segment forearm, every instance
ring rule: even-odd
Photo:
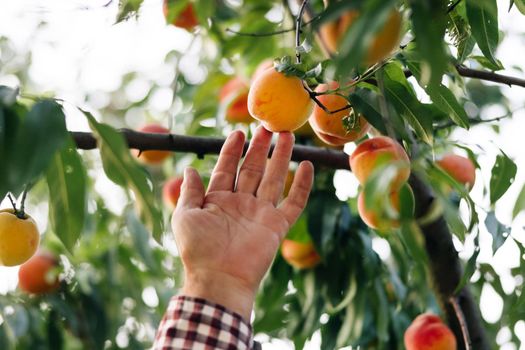
[[[206,271],[201,270],[190,272],[186,271],[184,284],[181,294],[190,297],[206,299],[211,302],[222,305],[228,309],[242,316],[247,323],[249,323],[253,307],[256,291],[249,287],[242,284],[239,280],[228,275],[217,271]]]

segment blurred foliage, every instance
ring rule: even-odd
[[[233,74],[248,79],[262,60],[295,56],[295,32],[291,30],[274,36],[270,33],[293,28],[298,5],[292,1],[224,1],[198,0],[194,2],[201,26],[192,34],[192,45],[199,47],[197,66],[206,68],[204,81],[193,84],[178,65],[188,52],[171,51],[164,61],[175,69],[173,87],[176,92],[171,110],[160,116],[150,116],[145,108],[159,86],[148,80],[149,91],[140,101],[127,101],[123,91],[138,77],[134,71],[125,76],[119,89],[108,94],[109,103],[92,114],[84,113],[101,146],[101,153],[76,151],[65,127],[62,101],[19,94],[19,90],[0,86],[0,199],[8,192],[18,195],[30,183],[29,203],[49,205],[50,226],[45,231],[43,246],[61,257],[61,291],[47,296],[26,296],[18,290],[0,297],[0,349],[142,349],[150,347],[156,328],[170,298],[182,284],[182,266],[174,251],[158,244],[173,247],[167,228],[169,213],[160,209],[160,190],[164,180],[191,163],[207,179],[216,157],[176,154],[160,167],[142,167],[132,158],[115,128],[130,126],[128,116],[137,109],[143,121],[160,121],[176,133],[205,136],[223,136],[236,127],[251,133],[252,126],[227,124],[219,110],[218,91]],[[485,110],[495,105],[510,113],[509,103],[499,87],[476,80],[465,81],[453,70],[455,64],[466,63],[493,71],[504,68],[495,53],[503,33],[499,33],[496,0],[440,1],[333,1],[325,11],[321,0],[311,1],[311,8],[320,15],[303,27],[303,64],[297,65],[288,58],[280,61],[279,70],[305,78],[311,86],[328,79],[353,80],[354,89],[345,97],[382,134],[391,129],[413,155],[412,169],[432,186],[452,232],[459,241],[474,240],[475,251],[465,263],[465,274],[461,284],[470,284],[477,299],[488,285],[504,300],[503,316],[496,324],[484,324],[493,343],[500,329],[508,328],[512,335],[508,343],[519,344],[515,326],[524,316],[525,292],[523,288],[524,262],[511,271],[511,277],[520,282],[512,292],[505,290],[493,266],[478,262],[480,229],[486,229],[493,236],[493,254],[509,239],[509,227],[496,218],[494,206],[512,184],[518,167],[502,150],[491,169],[480,169],[493,175],[485,190],[491,209],[473,202],[465,188],[433,164],[434,153],[444,153],[458,146],[474,161],[483,150],[471,149],[446,139],[456,127],[468,129],[482,123]],[[351,345],[369,349],[401,349],[404,331],[414,317],[427,309],[441,314],[427,270],[427,259],[416,224],[405,216],[401,229],[385,233],[368,229],[357,215],[355,198],[340,200],[335,195],[333,170],[318,168],[313,192],[306,211],[288,237],[300,241],[313,240],[323,262],[309,272],[292,269],[279,254],[262,285],[255,308],[255,331],[291,340],[299,350],[317,331],[321,334],[323,350]],[[391,8],[398,7],[406,17],[404,44],[387,60],[372,67],[362,67],[360,62],[376,30],[382,27]],[[344,37],[339,54],[327,60],[313,37],[316,30],[348,9],[360,10],[360,17]],[[0,38],[0,75],[16,75],[24,92],[32,86],[27,74],[31,53],[19,53],[7,38]],[[108,179],[122,187],[124,202],[117,211],[97,184]],[[140,15],[142,0],[120,0],[117,21],[131,20]],[[525,186],[514,207],[514,217],[525,209]],[[314,136],[297,134],[298,144],[319,145]],[[376,189],[367,199],[372,203],[384,201],[384,192]],[[388,257],[379,257],[373,242],[387,246]],[[467,219],[458,216],[459,202],[467,204]],[[510,5],[525,13],[523,0],[510,1]],[[381,179],[366,185],[379,190]],[[525,247],[515,240],[521,256],[525,255]],[[87,104],[96,99],[93,94],[84,96]]]

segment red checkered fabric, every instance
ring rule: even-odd
[[[210,350],[214,349],[235,350],[254,350],[261,349],[260,344],[253,341],[251,326],[238,314],[230,311],[221,305],[210,302],[204,299],[181,296],[175,296],[171,300],[166,313],[159,326],[153,348],[155,350]]]

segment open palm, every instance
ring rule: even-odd
[[[297,171],[288,197],[279,204],[283,189],[293,146],[293,136],[289,133],[281,133],[271,159],[267,162],[272,134],[261,127],[256,131],[240,170],[237,171],[244,144],[244,136],[242,132],[234,132],[228,138],[223,147],[206,193],[198,173],[192,169],[186,170],[180,199],[172,219],[173,230],[186,273],[185,293],[203,297],[225,304],[230,303],[223,294],[227,293],[227,297],[252,300],[260,282],[269,267],[284,236],[303,210],[311,188],[313,175],[313,168],[310,162],[302,162]],[[209,295],[210,291],[218,295]],[[230,290],[236,293],[231,295]]]

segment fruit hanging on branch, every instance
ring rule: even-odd
[[[199,22],[192,3],[188,2],[185,7],[181,9],[175,8],[177,6],[174,0],[164,0],[163,7],[163,12],[167,23],[175,26],[181,28],[185,29],[189,31],[193,30],[197,25],[198,27]]]
[[[55,256],[50,253],[44,252],[36,254],[21,266],[18,273],[19,281],[19,288],[23,291],[30,294],[43,294],[52,292],[58,289],[60,284],[56,271],[52,271],[58,267],[58,261]]]
[[[25,262],[34,255],[39,245],[40,235],[35,221],[25,212],[13,209],[4,209],[0,211],[0,265],[7,266],[16,266]]]
[[[457,350],[457,345],[456,338],[450,329],[442,321],[438,316],[426,313],[418,316],[406,330],[404,336],[404,342],[407,350]]]
[[[397,9],[393,9],[384,24],[373,36],[367,50],[364,54],[363,63],[368,66],[372,65],[386,58],[394,49],[398,47],[401,38],[402,20],[402,15]],[[359,12],[355,10],[351,10],[344,13],[334,21],[322,25],[320,29],[320,35],[330,53],[333,54],[337,53],[342,39],[359,17]]]
[[[476,169],[474,163],[468,158],[459,155],[453,154],[447,154],[440,159],[436,161],[437,166],[438,165],[447,173],[459,183],[465,185],[467,189],[471,189],[474,185],[476,177]]]
[[[353,109],[349,107],[348,101],[342,96],[334,93],[321,95],[317,97],[319,101],[327,110],[332,112],[337,111],[336,113],[329,113],[321,108],[319,105],[315,105],[312,113],[309,119],[309,123],[316,134],[322,141],[331,146],[339,146],[362,138],[368,131],[370,127],[367,121],[361,116],[355,115]],[[330,83],[318,85],[314,92],[318,93],[322,93],[340,88],[338,82],[328,82]]]
[[[164,185],[162,191],[162,195],[164,204],[171,210],[175,209],[181,192],[181,188],[183,181],[183,177],[176,177],[168,180]]]
[[[313,103],[307,90],[304,88],[303,83],[298,77],[292,76],[287,76],[283,73],[272,68],[266,70],[253,82],[248,95],[248,108],[250,113],[255,119],[259,120],[266,129],[273,132],[278,132],[293,131],[305,124],[312,111]]]
[[[320,262],[321,258],[317,252],[312,242],[304,243],[296,241],[290,239],[286,239],[282,241],[281,249],[281,253],[285,261],[292,266],[298,269],[307,269],[315,267]]]
[[[225,120],[231,123],[244,123],[248,124],[254,121],[249,112],[247,103],[249,88],[248,83],[240,77],[233,77],[219,90],[219,102],[221,107],[225,110],[224,114]]]

